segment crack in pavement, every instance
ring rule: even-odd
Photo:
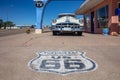
[[[33,40],[33,38],[30,38],[30,39],[23,43],[22,46],[27,47],[33,45],[28,43]]]

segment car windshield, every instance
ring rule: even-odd
[[[63,15],[59,15],[58,18],[65,17],[65,16],[76,17],[74,14],[61,14]]]

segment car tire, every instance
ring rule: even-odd
[[[53,31],[53,35],[57,35],[57,32],[55,31]]]
[[[82,36],[82,32],[78,32],[76,33],[80,36]]]

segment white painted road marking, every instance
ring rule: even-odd
[[[38,72],[51,72],[58,73],[62,75],[65,75],[71,73],[78,72],[83,73],[81,72],[86,72],[93,71],[97,69],[97,65],[94,61],[87,57],[86,57],[84,52],[76,51],[45,51],[43,52],[39,52],[37,53],[38,57],[35,58],[28,63],[30,64],[28,64],[31,69]]]

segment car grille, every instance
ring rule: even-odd
[[[57,28],[65,28],[63,27],[74,28],[72,27],[76,28],[79,28],[80,27],[79,24],[71,23],[59,23],[61,24],[57,24],[56,27]]]

